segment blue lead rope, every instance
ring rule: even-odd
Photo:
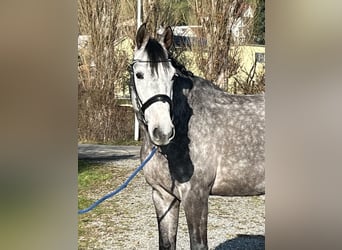
[[[101,203],[107,199],[115,195],[127,187],[127,186],[133,178],[137,175],[139,171],[141,171],[148,161],[152,158],[158,148],[154,147],[150,153],[141,164],[121,186],[112,192],[104,196],[95,202],[90,206],[87,208],[82,210],[78,210],[78,214],[83,214],[88,212],[93,209]]]

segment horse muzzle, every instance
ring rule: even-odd
[[[152,132],[150,135],[150,137],[153,143],[157,146],[163,146],[168,145],[175,135],[175,130],[173,126],[172,126],[170,130],[168,131],[161,130],[160,128],[154,128],[153,127]]]

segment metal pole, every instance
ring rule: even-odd
[[[141,0],[137,0],[137,30],[138,30],[141,24]],[[134,140],[137,141],[139,140],[139,123],[136,115],[133,117],[135,117],[134,126]]]
[[[136,115],[135,113],[134,126],[134,140],[137,141],[139,140],[139,123]]]
[[[141,24],[141,0],[137,0],[137,30],[140,26]]]

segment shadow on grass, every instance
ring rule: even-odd
[[[265,248],[265,236],[261,235],[249,235],[239,234],[236,238],[229,240],[226,241],[215,247],[215,250],[264,250]]]
[[[102,165],[97,162],[89,160],[83,160],[85,159],[80,160],[79,158],[78,163],[78,173],[81,173],[87,170],[100,166],[100,165]]]
[[[82,173],[83,171],[91,169],[91,168],[100,167],[105,164],[112,161],[117,161],[131,159],[140,159],[135,155],[124,155],[116,156],[118,155],[114,155],[112,156],[103,156],[95,157],[97,156],[91,157],[87,157],[79,158],[78,161],[78,173]]]

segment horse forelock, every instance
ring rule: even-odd
[[[154,73],[158,74],[158,64],[161,63],[164,65],[162,66],[168,68],[169,66],[169,64],[167,62],[168,58],[167,54],[162,46],[157,40],[150,38],[148,42],[145,47],[145,50],[149,59],[149,62],[151,69],[153,75]]]

